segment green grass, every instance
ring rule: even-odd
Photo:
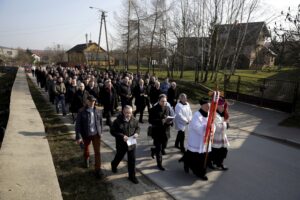
[[[62,194],[64,200],[72,200],[109,199],[113,199],[111,188],[111,184],[104,180],[98,180],[94,177],[93,170],[88,170],[83,167],[83,162],[82,151],[72,138],[68,128],[55,113],[48,101],[45,100],[30,78],[27,78],[31,94],[43,121],[47,135],[48,140],[56,171]]]

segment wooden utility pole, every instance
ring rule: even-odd
[[[102,28],[102,24],[104,24],[105,33],[106,41],[107,52],[108,62],[109,69],[111,69],[110,62],[110,58],[109,49],[107,33],[106,21],[105,17],[106,17],[105,13],[107,13],[107,12],[98,8],[93,7],[89,7],[92,9],[96,9],[99,13],[101,12],[100,28],[98,42],[97,56],[98,58],[99,53],[101,38]],[[99,58],[100,60],[100,55]]]

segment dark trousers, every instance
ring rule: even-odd
[[[158,166],[162,166],[162,150],[163,152],[166,147],[167,141],[163,140],[164,141],[155,139],[154,138],[153,143],[155,147],[154,149],[151,149],[152,152],[153,150],[156,157],[157,165]]]
[[[184,161],[186,166],[191,169],[196,176],[201,177],[205,176],[206,172],[206,166],[204,166],[205,158],[205,153],[202,153],[192,152],[188,150],[187,150],[184,155],[183,160]]]
[[[175,146],[181,148],[179,149],[184,150],[184,144],[185,136],[185,132],[180,130],[179,129],[175,142]]]
[[[97,135],[90,136],[86,138],[83,139],[84,145],[84,158],[87,159],[88,159],[90,155],[89,150],[89,146],[91,142],[92,142],[95,155],[95,171],[100,170],[101,166],[100,148],[100,137],[97,133]]]
[[[127,152],[128,171],[129,177],[135,177],[135,164],[136,158],[135,153],[136,149],[135,147],[129,150],[128,151],[128,147],[126,144],[120,145],[117,144],[116,150],[116,154],[114,159],[113,159],[112,163],[111,163],[113,167],[117,168],[118,165],[125,155]]]
[[[134,113],[134,116],[136,116],[136,114],[140,113],[139,114],[139,120],[140,122],[143,121],[143,114],[145,109],[145,105],[138,105],[137,104],[136,109]]]
[[[212,150],[209,154],[210,159],[209,159],[212,163],[217,165],[219,167],[224,164],[223,163],[223,162],[227,155],[228,150],[226,149],[228,148],[222,147],[220,148],[212,148]]]
[[[63,95],[57,95],[59,96],[55,96],[56,108],[57,113],[59,113],[59,105],[60,103],[62,108],[62,112],[65,116],[66,113],[65,102],[65,96]]]
[[[105,118],[106,116],[106,124],[109,126],[113,125],[112,124],[111,115],[112,117],[113,110],[113,106],[109,105],[104,105],[103,114]]]

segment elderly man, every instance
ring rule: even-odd
[[[130,144],[129,142],[136,139],[138,136],[140,129],[137,120],[133,117],[132,116],[132,107],[128,105],[125,105],[122,112],[115,120],[111,128],[111,134],[115,137],[116,145],[116,150],[117,152],[112,162],[111,161],[112,172],[115,173],[117,172],[117,167],[124,156],[127,152],[128,160],[128,168],[129,180],[135,184],[139,183],[138,179],[136,177],[135,161],[136,161],[135,155],[136,149],[136,144]]]
[[[111,126],[112,124],[111,117],[114,110],[114,104],[116,100],[116,91],[112,84],[111,79],[107,79],[104,83],[104,87],[100,90],[100,101],[104,108],[104,113],[103,113],[106,118],[106,125]]]
[[[104,175],[103,174],[101,170],[100,144],[102,131],[102,116],[101,111],[97,108],[95,106],[96,99],[94,96],[90,95],[87,98],[87,102],[85,107],[81,108],[77,116],[75,129],[76,135],[76,140],[78,144],[83,143],[84,145],[84,159],[87,169],[89,166],[89,146],[92,141],[95,157],[95,172],[96,178],[100,178]]]
[[[172,107],[174,109],[176,105],[178,97],[178,94],[176,86],[176,82],[171,82],[171,86],[168,90],[167,95],[167,99],[170,104]]]
[[[120,86],[119,91],[120,89],[119,93],[121,100],[122,109],[125,105],[129,105],[132,106],[132,94],[130,85],[129,81],[129,77],[125,76],[123,79],[123,81]]]

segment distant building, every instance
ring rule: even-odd
[[[0,46],[0,65],[4,64],[11,61],[13,59],[17,57],[18,55],[18,50],[16,49]]]
[[[80,44],[77,45],[73,47],[67,51],[68,63],[69,66],[78,66],[76,65],[85,66],[108,66],[108,57],[106,51],[102,48],[97,45],[99,44],[89,41],[88,43]],[[110,65],[113,66],[115,65],[115,60],[114,58],[110,56]]]
[[[185,65],[188,67],[194,68],[202,57],[207,61],[208,55],[210,52],[211,56],[211,60],[216,53],[218,58],[222,57],[221,64],[221,68],[230,65],[233,58],[237,52],[237,47],[241,47],[238,54],[237,65],[238,68],[251,69],[256,69],[265,66],[273,66],[277,55],[265,45],[265,40],[271,36],[264,22],[250,22],[248,23],[241,23],[217,25],[215,27],[214,33],[211,38],[199,38],[195,37],[183,38],[178,38],[177,55],[177,63],[180,64],[180,57],[185,56]],[[185,52],[183,52],[183,47],[185,44]],[[212,44],[209,52],[210,42]]]

